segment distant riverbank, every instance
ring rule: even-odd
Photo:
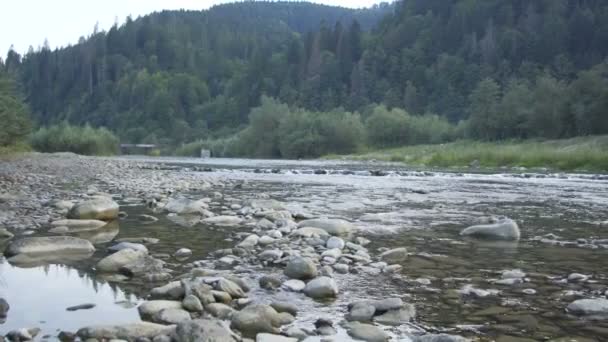
[[[437,167],[446,168],[493,168],[510,167],[543,168],[566,171],[608,171],[608,136],[581,137],[561,140],[535,141],[484,142],[470,141],[459,141],[445,144],[409,146],[396,148],[365,151],[355,154],[339,156],[335,155],[324,156],[325,159],[375,160],[382,161],[401,162],[413,166]]]

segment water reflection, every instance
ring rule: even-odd
[[[62,330],[75,331],[81,327],[93,324],[111,324],[135,322],[140,320],[136,308],[132,305],[124,305],[124,302],[137,304],[140,300],[133,295],[124,292],[114,285],[97,281],[87,273],[62,265],[49,265],[30,268],[21,268],[10,265],[5,259],[0,259],[0,297],[6,298],[10,305],[6,322],[0,326],[0,330],[5,333],[13,329],[37,327],[42,329],[41,335],[49,334],[54,337]],[[96,304],[93,309],[70,312],[65,308],[86,303]]]

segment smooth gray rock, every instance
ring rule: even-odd
[[[369,342],[384,342],[389,340],[389,336],[381,329],[375,326],[370,324],[366,324],[358,322],[351,322],[346,325],[347,332],[350,336],[356,339]]]
[[[154,317],[156,314],[165,309],[181,309],[183,304],[179,301],[161,300],[150,300],[152,301],[147,301],[143,303],[138,307],[138,311],[140,316],[148,318]]]
[[[65,219],[63,220],[59,220],[51,222],[51,227],[67,227],[69,232],[92,230],[98,229],[103,227],[108,223],[100,220],[80,219]]]
[[[336,283],[333,279],[328,277],[322,276],[314,279],[307,283],[304,292],[309,297],[317,299],[328,298],[336,297],[339,291]]]
[[[280,287],[282,283],[280,279],[276,277],[269,275],[265,275],[261,277],[260,276],[259,283],[261,288],[268,290],[274,290]]]
[[[184,298],[182,302],[182,306],[187,310],[191,312],[202,312],[204,309],[202,304],[198,298],[194,295],[190,294]]]
[[[102,272],[118,272],[122,267],[144,259],[147,255],[147,252],[139,250],[127,249],[123,249],[102,259],[98,262],[96,267],[97,271]]]
[[[230,319],[235,311],[234,309],[227,305],[222,303],[210,303],[205,306],[205,311],[209,312],[211,315],[215,317],[223,320]]]
[[[153,316],[152,319],[155,322],[165,324],[176,324],[183,321],[191,319],[190,313],[184,309],[178,308],[168,308],[160,311]]]
[[[398,326],[409,322],[415,317],[416,313],[415,307],[410,304],[406,304],[400,309],[390,310],[374,318],[374,321],[381,324],[388,325]]]
[[[289,260],[284,271],[285,275],[290,278],[303,280],[315,278],[318,274],[316,266],[311,259],[297,256]]]
[[[283,281],[282,287],[288,291],[299,292],[303,291],[307,284],[300,280],[296,279],[291,279],[284,282]]]
[[[568,311],[575,314],[584,315],[608,315],[608,299],[600,298],[596,298],[594,299],[583,299],[577,300],[571,303],[567,307]]]
[[[229,294],[233,298],[242,298],[246,296],[244,292],[241,287],[234,282],[224,278],[220,278],[214,285],[215,290],[225,292]]]
[[[240,225],[243,221],[244,220],[239,217],[235,216],[216,216],[212,217],[206,218],[201,221],[201,222],[205,224],[219,226],[236,226]]]
[[[70,219],[88,219],[108,221],[118,218],[119,209],[119,205],[111,199],[103,197],[93,199],[77,203],[69,210],[67,217]]]
[[[187,248],[181,248],[177,250],[173,255],[175,258],[182,259],[189,258],[191,255],[192,257],[192,250],[191,250]]]
[[[280,250],[276,249],[274,250],[266,250],[259,254],[258,257],[260,260],[267,261],[274,261],[279,259],[283,256],[283,252]]]
[[[0,298],[0,318],[5,318],[10,308],[10,306],[8,302],[3,298]]]
[[[386,299],[371,301],[370,304],[374,306],[376,309],[377,314],[378,314],[391,310],[397,310],[403,307],[404,303],[401,298],[384,298]]]
[[[298,311],[298,307],[294,304],[287,302],[286,302],[275,301],[270,304],[272,308],[274,308],[278,313],[286,312],[294,316],[296,316]]]
[[[179,300],[183,298],[185,294],[185,291],[180,281],[173,281],[163,286],[154,288],[151,290],[150,294],[152,298],[166,299]]]
[[[336,249],[336,248],[341,250],[342,249],[345,247],[345,241],[341,238],[334,236],[333,236],[329,238],[326,243],[326,247],[329,249]]]
[[[349,313],[345,316],[348,321],[354,321],[367,322],[371,321],[376,311],[376,308],[368,302],[357,302],[351,306]]]
[[[478,225],[472,226],[465,229],[461,231],[460,235],[465,236],[469,236],[485,238],[491,239],[508,240],[520,240],[520,230],[516,222],[510,219],[505,219],[493,224]]]
[[[280,318],[275,309],[267,305],[261,304],[254,304],[246,307],[242,310],[233,314],[231,321],[231,327],[238,330],[246,337],[254,337],[259,333],[277,333],[280,325]]]
[[[4,253],[5,256],[9,258],[20,254],[24,254],[32,256],[46,256],[69,255],[73,254],[82,255],[80,254],[89,255],[95,251],[95,247],[88,240],[66,236],[55,236],[53,237],[31,237],[18,239],[11,242],[7,247]]]
[[[104,339],[117,339],[134,340],[138,338],[152,338],[159,335],[168,335],[173,333],[175,326],[169,326],[146,322],[139,322],[137,323],[133,323],[121,325],[114,325],[92,326],[79,329],[77,334],[82,340],[95,339],[101,340]]]
[[[470,341],[470,340],[460,336],[455,335],[443,334],[425,334],[427,335],[418,336],[414,338],[413,337],[413,342],[466,342]]]
[[[298,223],[298,228],[308,227],[312,227],[321,229],[325,230],[328,234],[336,236],[339,235],[346,235],[350,233],[356,229],[353,224],[347,221],[340,219],[311,219],[309,220],[305,220]]]
[[[407,259],[408,253],[406,248],[402,247],[401,248],[397,248],[386,251],[380,254],[380,259],[385,262],[389,264],[394,264],[399,263]]]
[[[148,250],[146,246],[142,244],[136,243],[124,242],[120,242],[108,248],[108,250],[113,252],[117,252],[124,249],[130,249],[138,251],[142,251],[148,254]]]
[[[181,342],[236,342],[237,340],[233,333],[220,321],[207,319],[199,319],[181,322],[177,325],[174,336],[175,340]]]

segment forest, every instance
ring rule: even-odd
[[[154,143],[185,153],[195,146],[209,145],[221,155],[298,158],[315,157],[330,153],[351,153],[365,146],[380,148],[468,139],[491,141],[538,138],[555,139],[608,133],[608,2],[599,0],[406,0],[359,10],[297,2],[245,2],[215,6],[205,11],[165,11],[134,19],[82,38],[76,45],[52,50],[47,43],[22,55],[11,50],[0,65],[4,73],[14,79],[31,114],[32,126],[104,128],[114,133],[121,142]]]

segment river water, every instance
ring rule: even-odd
[[[395,336],[423,328],[428,331],[451,332],[485,340],[515,341],[564,339],[582,341],[608,341],[608,319],[590,320],[569,315],[564,308],[575,299],[607,296],[608,287],[608,227],[605,222],[608,218],[608,176],[586,174],[474,173],[410,170],[395,164],[322,161],[284,161],[174,158],[168,159],[129,158],[163,170],[206,179],[228,180],[240,186],[209,190],[222,192],[225,198],[240,201],[262,197],[277,199],[293,210],[320,216],[345,218],[356,223],[360,235],[371,239],[370,251],[383,247],[407,247],[410,254],[398,275],[336,275],[342,293],[335,303],[317,303],[292,294],[268,294],[254,289],[253,296],[262,302],[277,298],[295,301],[302,310],[298,315],[298,323],[309,324],[320,316],[334,317],[343,315],[349,302],[359,299],[398,296],[414,304],[418,312],[416,323],[407,326],[387,328]],[[0,330],[37,326],[50,336],[56,335],[59,329],[73,330],[90,323],[118,323],[139,320],[135,306],[146,292],[143,284],[116,284],[97,277],[90,269],[93,261],[69,266],[51,265],[24,269],[2,262],[0,266],[0,293],[11,305],[7,320]],[[208,253],[235,245],[231,233],[158,215],[159,222],[144,225],[133,217],[149,211],[138,203],[124,202],[120,206],[130,217],[119,222],[115,232],[97,239],[99,252],[114,238],[133,236],[153,236],[161,240],[150,248],[152,253],[169,254],[182,247],[193,249],[193,260],[209,258]],[[460,229],[492,216],[506,216],[518,221],[523,236],[519,242],[501,243],[465,239],[459,236]],[[519,269],[526,273],[526,282],[514,285],[494,284],[503,270]],[[479,289],[496,290],[496,294],[483,298],[462,297],[458,290],[471,285]],[[97,306],[90,310],[68,312],[66,306],[92,302]],[[567,281],[572,272],[586,276],[584,281]],[[186,194],[196,199],[211,194],[197,192]],[[94,260],[104,256],[102,251],[94,256]]]

